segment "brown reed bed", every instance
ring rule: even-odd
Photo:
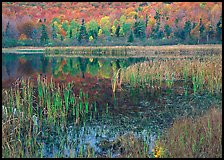
[[[92,47],[86,47],[82,46],[72,47],[49,47],[45,48],[45,52],[48,54],[53,55],[61,54],[70,55],[114,55],[135,56],[142,56],[165,55],[171,54],[172,55],[214,55],[222,53],[222,46],[220,45],[174,45],[172,46],[106,46],[100,47],[102,46]]]
[[[160,148],[164,151],[160,153],[159,157],[174,158],[222,158],[222,109],[213,107],[205,113],[206,114],[201,117],[195,119],[193,118],[182,119],[175,122],[174,123],[171,128],[168,129],[160,138],[156,143],[157,148]]]

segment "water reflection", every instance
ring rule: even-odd
[[[3,88],[9,80],[15,80],[22,77],[28,77],[38,73],[38,74],[42,74],[51,75],[55,78],[60,78],[61,80],[65,80],[66,76],[79,77],[84,79],[90,77],[94,77],[106,79],[110,79],[115,71],[122,67],[126,67],[134,63],[141,62],[145,60],[145,58],[125,58],[121,59],[109,58],[95,58],[91,57],[87,58],[76,57],[72,58],[52,57],[45,57],[43,54],[27,55],[5,54],[7,55],[3,55],[2,64],[2,74]]]

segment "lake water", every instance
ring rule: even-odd
[[[134,90],[127,85],[122,85],[122,90],[118,90],[114,96],[111,86],[112,77],[118,69],[127,67],[136,63],[152,60],[149,58],[128,58],[84,57],[76,57],[72,58],[58,57],[47,57],[42,54],[30,54],[26,55],[10,54],[5,54],[2,58],[2,86],[6,89],[13,85],[15,81],[25,77],[35,78],[39,74],[43,77],[53,77],[53,80],[59,83],[63,83],[74,82],[75,85],[74,94],[78,96],[80,89],[85,93],[88,93],[89,104],[95,104],[98,112],[90,118],[86,118],[84,123],[76,124],[71,116],[66,123],[66,125],[58,127],[57,125],[49,127],[42,126],[41,133],[37,138],[38,142],[43,145],[41,151],[44,157],[53,157],[57,156],[68,157],[72,156],[77,157],[81,148],[86,149],[87,144],[94,148],[95,154],[101,156],[109,154],[114,157],[120,154],[118,151],[112,150],[108,147],[102,147],[101,142],[104,140],[111,142],[117,137],[125,134],[132,133],[136,137],[140,137],[144,139],[150,147],[149,154],[153,147],[153,143],[159,132],[162,132],[164,128],[170,127],[175,120],[185,117],[193,116],[207,110],[210,106],[215,104],[220,105],[221,101],[221,97],[216,97],[209,94],[198,95],[196,96],[192,94],[186,96],[180,93],[171,93],[164,91],[160,93],[152,93],[138,89]]]

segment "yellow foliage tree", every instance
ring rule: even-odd
[[[148,22],[148,26],[153,27],[155,25],[156,21],[155,19],[151,17],[152,18],[149,18]]]
[[[92,41],[94,39],[91,35],[89,38],[89,41]]]
[[[19,40],[26,40],[27,38],[28,37],[24,34],[21,34],[19,38]]]
[[[98,36],[99,37],[103,36],[102,35],[102,29],[99,29]]]
[[[113,25],[111,29],[112,30],[111,35],[112,36],[114,36],[116,31],[116,27]]]

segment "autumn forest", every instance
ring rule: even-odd
[[[139,45],[137,46],[164,45],[189,44],[213,44],[222,43],[222,2],[131,2],[70,2],[66,3],[58,2],[2,2],[2,33],[3,47],[28,46],[104,46]]]

